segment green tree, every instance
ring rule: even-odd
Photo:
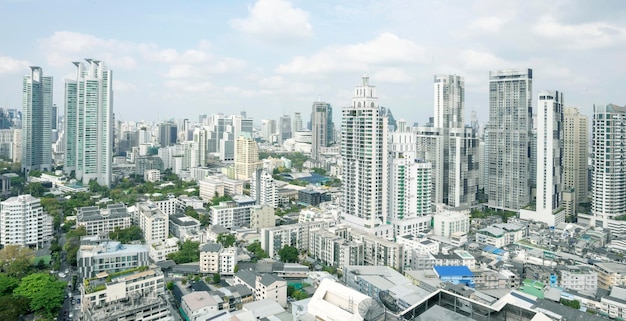
[[[64,248],[66,252],[66,259],[69,264],[76,266],[77,260],[76,256],[80,246],[80,237],[87,235],[86,230],[84,226],[81,226],[73,230],[70,230],[66,235],[66,243],[64,244]]]
[[[229,233],[221,233],[223,234],[219,234],[216,241],[221,244],[222,244],[223,247],[230,247],[234,245],[236,241],[236,240],[235,236]]]
[[[139,226],[135,225],[131,225],[130,227],[123,229],[119,229],[117,226],[113,231],[109,233],[109,237],[113,240],[117,240],[124,244],[130,243],[133,241],[143,240],[143,232]]]
[[[180,250],[176,252],[168,254],[167,258],[172,260],[179,264],[194,262],[199,261],[199,249],[200,243],[188,240],[181,244]]]
[[[174,287],[174,285],[175,285],[173,281],[168,281],[170,282],[167,282],[166,286],[167,290],[172,291]]]
[[[322,175],[326,175],[327,171],[325,169],[321,168],[312,168],[312,171],[317,174]]]
[[[19,281],[17,278],[7,275],[9,274],[4,273],[0,273],[0,295],[2,295],[11,294],[15,288],[19,285]]]
[[[20,316],[28,314],[30,302],[27,298],[21,297],[16,298],[12,295],[6,295],[0,297],[0,315],[3,320],[20,320]]]
[[[299,253],[297,248],[287,245],[286,244],[283,248],[278,251],[278,254],[280,258],[280,260],[286,263],[293,263],[298,261],[299,257]]]
[[[292,297],[294,292],[296,291],[295,287],[292,285],[288,285],[287,288],[287,295],[288,297]]]
[[[266,252],[265,252],[261,246],[260,242],[256,241],[246,247],[248,251],[253,253],[256,259],[260,259],[269,257]]]
[[[44,194],[46,189],[45,188],[40,182],[31,182],[24,187],[24,193],[32,195],[34,197],[42,197]]]
[[[189,206],[187,206],[184,211],[185,215],[189,216],[198,220],[200,220],[200,218],[199,214],[193,207]]]
[[[66,283],[62,281],[58,281],[52,276],[46,273],[37,273],[26,276],[22,279],[18,287],[14,291],[13,293],[15,297],[23,297],[30,300],[30,309],[33,311],[39,311],[45,313],[45,315],[50,316],[62,306],[65,294],[64,291]]]
[[[215,284],[219,284],[221,280],[221,277],[219,273],[215,273],[214,275],[213,273],[213,283]]]
[[[0,266],[4,272],[13,277],[20,277],[28,273],[31,266],[31,263],[34,258],[34,251],[30,248],[19,245],[8,245],[0,250]]]

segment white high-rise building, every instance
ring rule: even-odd
[[[46,213],[40,203],[40,199],[27,194],[10,198],[0,203],[0,245],[4,246],[10,245],[37,246],[38,249],[45,242],[52,238],[52,217]]]
[[[415,235],[428,229],[430,225],[432,182],[432,164],[416,157],[416,135],[404,126],[404,121],[400,121],[399,131],[389,133],[390,166],[388,187],[389,191],[389,217],[394,229],[394,237],[408,234]]]
[[[137,209],[138,213],[137,217],[139,222],[139,226],[143,232],[145,241],[149,244],[157,242],[164,242],[169,236],[169,217],[154,204],[143,203],[137,205]]]
[[[592,164],[593,168],[592,181],[592,212],[595,226],[608,228],[608,220],[626,214],[626,178],[624,174],[626,167],[623,161],[624,151],[624,141],[626,137],[626,107],[610,104],[606,105],[594,105],[594,112],[592,130]]]
[[[441,128],[460,128],[464,127],[464,78],[457,75],[434,75],[434,127]]]
[[[40,67],[30,66],[31,74],[23,77],[23,93],[22,108],[23,112],[22,125],[22,156],[21,161],[22,171],[29,172],[30,170],[47,171],[51,171],[52,167],[51,134],[51,121],[53,89],[53,77],[47,76],[43,76],[43,72]]]
[[[536,143],[536,198],[535,209],[525,209],[520,211],[520,218],[544,222],[552,226],[565,221],[566,214],[563,207],[562,162],[563,114],[563,93],[556,91],[540,91],[538,95]]]
[[[294,117],[292,121],[292,131],[294,132],[301,131],[303,128],[303,124],[300,112],[295,112],[294,115]]]
[[[261,169],[257,169],[251,177],[250,190],[250,194],[256,201],[256,205],[267,205],[276,208],[279,206],[279,200],[278,189],[274,180],[271,173]]]
[[[202,127],[200,128],[194,128],[192,136],[193,146],[191,150],[192,154],[190,162],[190,168],[206,166],[207,162],[208,154],[207,146],[208,148],[208,132],[206,128]]]
[[[263,121],[262,119],[261,132],[261,137],[266,141],[271,143],[275,141],[276,131],[276,121],[274,120],[268,119],[264,119]]]
[[[341,203],[343,220],[349,224],[376,234],[388,236],[389,231],[386,225],[388,220],[387,192],[388,168],[388,122],[386,112],[379,106],[376,94],[376,87],[369,84],[369,76],[362,76],[362,85],[355,88],[352,105],[342,109],[341,143],[342,171],[342,187],[343,191]]]
[[[486,192],[489,198],[488,207],[516,211],[530,203],[531,197],[531,172],[530,155],[532,128],[532,69],[523,70],[502,70],[490,72],[489,122],[486,128],[487,134],[486,146],[488,158],[489,174]]]
[[[588,163],[588,139],[589,121],[587,116],[581,114],[577,108],[571,107],[564,107],[563,132],[563,184],[564,190],[574,189],[576,203],[586,202],[588,198],[588,177],[587,173]]]
[[[76,80],[66,80],[65,87],[65,135],[66,143],[64,171],[69,174],[74,170],[76,178],[86,184],[95,179],[99,185],[110,186],[111,182],[112,149],[113,141],[113,104],[112,71],[106,68],[104,62],[86,58],[87,66],[80,62],[74,62],[76,69]]]

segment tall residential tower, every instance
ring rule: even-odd
[[[320,148],[329,146],[333,139],[333,130],[334,126],[332,118],[332,108],[330,104],[319,101],[315,101],[312,106],[311,120],[312,140],[312,148],[311,157],[315,160],[319,160],[320,152]]]
[[[342,112],[341,141],[341,154],[343,163],[342,178],[342,187],[343,191],[341,203],[343,219],[349,224],[379,235],[391,232],[385,229],[388,219],[387,195],[388,163],[388,122],[386,114],[379,105],[375,86],[369,85],[369,76],[362,76],[362,85],[355,88],[351,106],[343,108]]]
[[[32,66],[30,68],[31,74],[23,77],[23,97],[22,142],[22,157],[21,161],[22,171],[28,172],[32,170],[45,171],[50,171],[52,166],[51,135],[51,122],[53,87],[53,78],[44,76],[41,67]]]
[[[90,180],[96,180],[99,185],[110,186],[111,182],[111,170],[113,139],[113,104],[112,71],[106,68],[104,62],[92,59],[86,59],[86,65],[81,62],[74,62],[76,69],[76,80],[66,80],[65,87],[65,134],[66,144],[64,172],[69,173],[74,171],[76,178],[84,184],[88,184]]]
[[[502,70],[490,72],[489,101],[489,122],[486,129],[487,133],[486,145],[488,157],[488,180],[485,184],[489,200],[488,206],[496,209],[517,210],[528,205],[531,200],[530,196],[531,168],[530,162],[531,156],[532,114],[532,69],[524,70]]]

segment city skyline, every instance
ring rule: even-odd
[[[116,119],[158,121],[175,117],[194,119],[196,115],[244,110],[258,121],[268,114],[275,118],[283,114],[308,111],[312,102],[320,99],[338,108],[349,106],[349,89],[362,74],[367,73],[387,90],[381,98],[397,119],[425,124],[432,110],[431,77],[437,73],[464,76],[466,84],[465,121],[475,109],[481,124],[488,121],[488,74],[491,69],[533,68],[535,90],[562,90],[568,93],[568,106],[578,106],[584,115],[591,115],[593,104],[622,103],[626,97],[617,87],[623,80],[623,66],[615,64],[626,46],[626,25],[622,3],[557,2],[503,3],[486,1],[466,4],[448,3],[406,3],[402,1],[354,3],[342,1],[300,1],[262,0],[254,2],[226,3],[181,3],[172,8],[165,2],[155,2],[152,6],[137,8],[135,4],[113,5],[99,8],[100,16],[115,15],[117,20],[104,30],[93,25],[89,7],[42,3],[34,11],[28,2],[0,2],[0,25],[7,30],[28,18],[43,20],[43,15],[55,14],[44,29],[23,25],[19,33],[7,34],[0,56],[0,108],[20,108],[20,79],[28,73],[28,65],[40,66],[55,79],[53,104],[63,106],[63,81],[72,75],[72,62],[88,57],[103,59],[115,73]]]

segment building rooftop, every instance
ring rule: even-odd
[[[467,266],[434,266],[433,268],[439,277],[443,277],[464,276],[474,276],[474,275]]]
[[[196,291],[198,292],[193,292],[183,296],[182,300],[189,308],[191,312],[199,310],[204,307],[212,305],[217,305],[217,303],[213,297],[209,293],[205,291]]]
[[[204,244],[200,249],[200,252],[218,252],[222,249],[222,245],[221,244],[213,243],[206,243],[208,244]]]
[[[182,213],[177,213],[169,216],[169,220],[174,224],[181,226],[199,226],[200,222],[194,218],[186,215]]]
[[[610,273],[615,273],[626,274],[626,265],[624,264],[612,262],[598,262],[593,264],[597,265],[596,266]]]

